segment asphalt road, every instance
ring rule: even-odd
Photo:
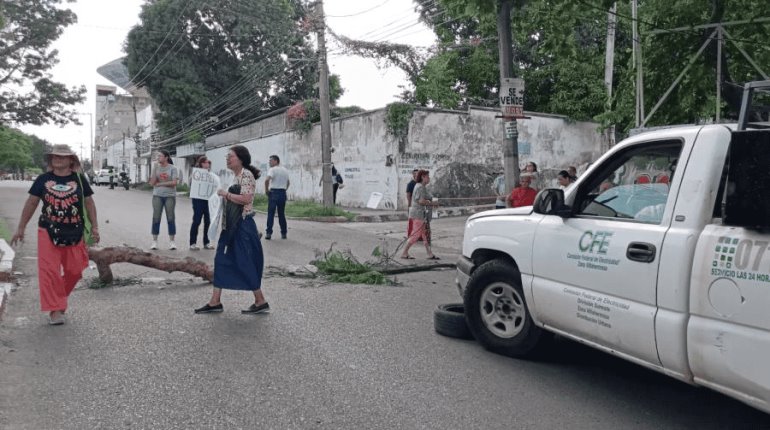
[[[709,390],[696,388],[564,340],[542,361],[516,360],[489,353],[474,342],[441,337],[432,330],[432,310],[439,304],[459,301],[449,270],[398,276],[399,286],[343,285],[278,276],[267,277],[263,285],[273,312],[255,317],[238,313],[251,302],[249,293],[225,292],[223,314],[194,315],[191,310],[207,301],[211,286],[184,274],[169,274],[121,263],[114,270],[118,278],[142,278],[142,284],[93,290],[85,286],[96,271],[86,270],[86,279],[71,296],[68,325],[51,328],[38,308],[34,240],[18,248],[17,269],[24,273],[0,325],[0,429],[228,429],[251,428],[297,429],[428,428],[540,429],[567,428],[679,429],[770,428],[770,416]],[[386,243],[392,251],[403,236],[403,223],[363,224],[326,224],[290,221],[289,239],[264,242],[267,265],[305,264],[314,257],[314,249],[348,249],[365,260],[375,246]],[[143,192],[97,188],[96,198],[105,245],[149,246],[150,196]],[[462,219],[439,219],[434,225],[437,254],[450,261],[457,256],[462,230]],[[0,214],[14,229],[29,183],[0,182]],[[184,245],[191,216],[190,201],[180,198],[177,207],[178,245]],[[157,251],[169,255],[189,255],[213,260],[213,251],[189,252],[181,246],[179,251]],[[425,252],[415,248],[413,255],[421,258]],[[261,231],[265,216],[256,216]],[[32,238],[34,224],[26,232]]]

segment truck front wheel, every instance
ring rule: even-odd
[[[533,354],[544,336],[543,331],[533,323],[522,289],[520,273],[512,264],[503,260],[493,260],[483,264],[473,272],[466,289],[464,299],[466,321],[471,332],[478,341],[488,350],[512,357],[525,357]]]

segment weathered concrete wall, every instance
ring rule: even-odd
[[[441,198],[454,198],[457,205],[480,203],[479,197],[492,196],[491,183],[503,166],[501,140],[503,133],[501,120],[495,118],[498,110],[476,109],[465,112],[418,109],[414,112],[406,142],[401,143],[385,133],[385,109],[380,109],[332,121],[333,161],[344,179],[344,188],[338,191],[337,203],[344,206],[364,207],[374,191],[384,194],[379,208],[402,209],[406,206],[405,188],[414,167],[430,169],[434,194]],[[212,161],[212,171],[225,173],[225,155],[229,146],[241,143],[251,151],[253,163],[266,174],[268,155],[277,154],[290,173],[291,185],[288,194],[291,199],[321,199],[320,175],[321,171],[320,127],[316,124],[306,136],[293,131],[275,132],[285,125],[285,115],[281,114],[266,119],[263,125],[258,122],[248,126],[248,130],[236,130],[217,136],[216,140],[207,139],[207,155]],[[540,186],[550,186],[558,171],[570,165],[578,166],[579,170],[604,152],[603,137],[598,133],[596,124],[585,122],[569,122],[566,118],[548,115],[530,114],[531,119],[519,121],[519,147],[521,165],[531,160],[538,164],[541,175]],[[263,190],[263,178],[259,180],[259,190]]]
[[[394,154],[393,145],[385,140],[384,110],[380,110],[332,121],[332,137],[334,150],[332,160],[344,178],[344,188],[338,191],[337,203],[344,206],[360,207],[365,205],[372,192],[382,192],[384,196],[381,207],[395,209],[398,198],[398,181],[395,166],[385,166],[386,154]],[[263,190],[264,176],[267,172],[269,155],[275,154],[280,157],[282,165],[289,170],[291,183],[288,193],[290,199],[311,199],[320,200],[322,196],[321,182],[321,161],[320,128],[317,124],[306,136],[293,131],[279,133],[256,139],[251,139],[240,143],[249,149],[252,156],[252,164],[262,170],[263,176],[258,182],[258,190]],[[207,155],[212,161],[212,171],[226,175],[225,156],[230,145],[223,147],[207,150]]]

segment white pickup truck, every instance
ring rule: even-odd
[[[464,300],[466,322],[473,336],[488,349],[517,358],[530,355],[553,332],[693,384],[709,387],[770,413],[770,175],[770,130],[738,131],[736,126],[708,125],[665,129],[634,136],[617,145],[593,164],[577,182],[565,190],[548,189],[540,192],[533,207],[488,211],[471,216],[466,223],[461,258],[458,262],[457,283]]]

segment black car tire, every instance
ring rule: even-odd
[[[434,311],[434,328],[436,332],[442,335],[450,337],[469,340],[474,339],[467,326],[464,311],[464,307],[462,303],[455,304],[447,304],[439,305]]]
[[[484,263],[473,272],[468,283],[464,296],[465,314],[468,327],[473,336],[488,350],[511,357],[527,357],[535,354],[547,336],[532,320],[521,284],[521,277],[517,268],[510,262],[498,259]]]

